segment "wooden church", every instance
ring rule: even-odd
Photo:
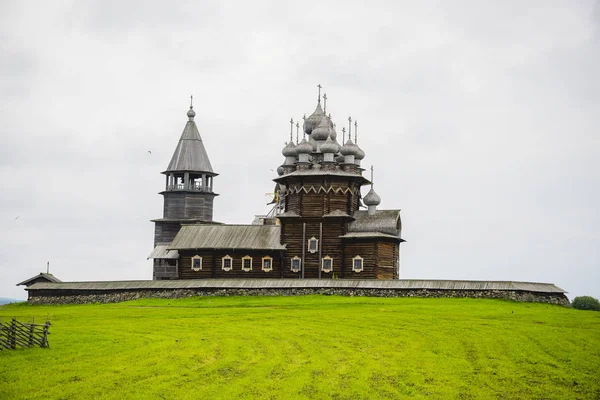
[[[285,161],[277,170],[276,187],[273,212],[249,225],[227,225],[213,221],[213,202],[217,195],[213,190],[213,180],[216,176],[194,119],[195,113],[191,104],[187,114],[188,120],[167,169],[163,173],[165,177],[163,218],[152,220],[155,224],[154,249],[148,258],[153,259],[153,279],[252,278],[399,279],[399,246],[402,241],[400,210],[377,210],[381,200],[374,190],[372,182],[363,176],[364,169],[360,165],[366,154],[357,144],[357,124],[354,125],[354,142],[352,138],[352,121],[349,117],[348,138],[344,127],[341,145],[333,122],[326,112],[326,94],[321,105],[320,85],[316,110],[304,120],[302,141],[298,141],[298,123],[295,144],[292,136],[294,124],[291,120],[290,140],[282,150]],[[370,189],[363,199],[360,189],[368,184]]]

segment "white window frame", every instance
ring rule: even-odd
[[[358,273],[364,270],[364,259],[360,256],[358,255],[352,258],[352,271]],[[355,266],[355,262],[356,260],[360,260],[360,268],[356,268]]]
[[[301,258],[297,256],[293,256],[295,257],[291,258],[291,262],[290,267],[292,272],[300,272],[301,268]],[[298,261],[298,268],[294,267],[294,261]]]
[[[308,241],[307,248],[308,246],[308,252],[313,253],[314,253],[318,252],[319,246],[319,240],[315,237],[314,236],[307,240]],[[311,242],[315,243],[314,249],[311,249]]]
[[[266,272],[269,272],[273,270],[273,258],[270,256],[264,256],[266,257],[262,257],[262,270]],[[268,260],[270,265],[269,268],[265,268],[265,261]]]
[[[223,257],[222,258],[222,270],[227,271],[231,271],[233,268],[233,259],[231,256],[227,255]],[[230,264],[228,268],[225,266],[225,260],[229,260],[230,262]]]
[[[242,258],[242,270],[247,272],[252,270],[252,257],[251,257],[247,255],[243,257]],[[249,260],[250,262],[250,267],[248,268],[245,267],[245,260]]]
[[[202,257],[198,255],[194,255],[196,256],[191,257],[191,268],[192,270],[197,272],[202,270]],[[199,260],[199,267],[194,267],[195,263],[194,262],[195,260]]]
[[[323,257],[322,259],[321,266],[321,270],[326,273],[329,273],[333,271],[333,258],[327,255],[328,256]],[[325,266],[325,260],[330,261],[330,268],[326,269]]]

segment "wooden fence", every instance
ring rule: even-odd
[[[51,323],[47,321],[43,324],[35,324],[33,319],[31,323],[23,323],[14,318],[9,322],[4,323],[0,320],[0,350],[11,349],[15,349],[19,347],[25,348],[38,346],[41,347],[49,347],[48,339],[47,337]]]

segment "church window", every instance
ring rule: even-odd
[[[361,272],[363,269],[363,258],[357,255],[351,260],[353,260],[352,267],[353,272]]]
[[[198,271],[202,270],[202,257],[195,255],[195,256],[191,258],[191,267],[193,271]]]
[[[321,267],[323,272],[328,273],[332,271],[333,267],[333,259],[329,256],[324,256],[322,260],[322,267]]]
[[[316,253],[318,250],[318,239],[316,239],[313,235],[308,241],[308,251],[311,253]]]
[[[227,255],[222,258],[222,270],[227,271],[231,271],[232,269],[232,262],[233,260],[231,256]]]
[[[301,267],[301,261],[300,257],[296,256],[291,259],[291,271],[294,272],[299,272]]]
[[[266,272],[268,272],[272,270],[273,269],[272,264],[273,259],[269,256],[267,256],[262,258],[262,270]]]
[[[251,271],[252,269],[252,257],[248,256],[244,256],[242,259],[242,270],[245,271]]]

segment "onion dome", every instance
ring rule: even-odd
[[[315,128],[320,124],[321,120],[325,115],[323,110],[319,101],[315,110],[312,115],[305,119],[303,127],[305,133],[310,135]]]
[[[309,143],[307,142],[305,138],[295,147],[296,152],[299,154],[310,154],[313,150],[313,146]]]
[[[308,141],[311,146],[312,146],[313,152],[317,152],[319,147],[317,141],[311,136],[310,136]]]
[[[283,148],[282,153],[285,157],[293,157],[297,155],[297,152],[295,144],[294,145],[293,141],[291,141]]]
[[[334,142],[331,138],[331,136],[328,136],[326,142],[320,146],[320,149],[322,153],[330,153],[334,154],[338,152],[339,150],[339,145]]]
[[[364,151],[357,145],[355,145],[356,147],[355,160],[360,160],[364,159],[365,155]]]
[[[344,155],[343,155],[340,153],[336,156],[335,161],[339,163],[343,163],[345,159]]]
[[[326,117],[322,117],[320,122],[316,128],[312,130],[311,137],[312,139],[317,140],[325,140],[328,138],[330,131],[331,128],[329,119]]]
[[[371,188],[367,195],[363,198],[363,203],[368,206],[376,206],[380,204],[381,203],[381,199],[379,195],[375,192],[373,188]]]
[[[345,156],[347,155],[351,155],[356,156],[357,152],[357,150],[360,150],[352,141],[351,139],[347,139],[349,140],[342,146],[340,150],[341,154]]]
[[[193,118],[194,118],[196,114],[194,110],[193,111],[193,106],[190,106],[190,108],[187,113],[188,118],[191,120],[193,120]]]
[[[281,176],[284,174],[284,170],[283,166],[279,166],[277,169],[277,173],[280,177]]]

